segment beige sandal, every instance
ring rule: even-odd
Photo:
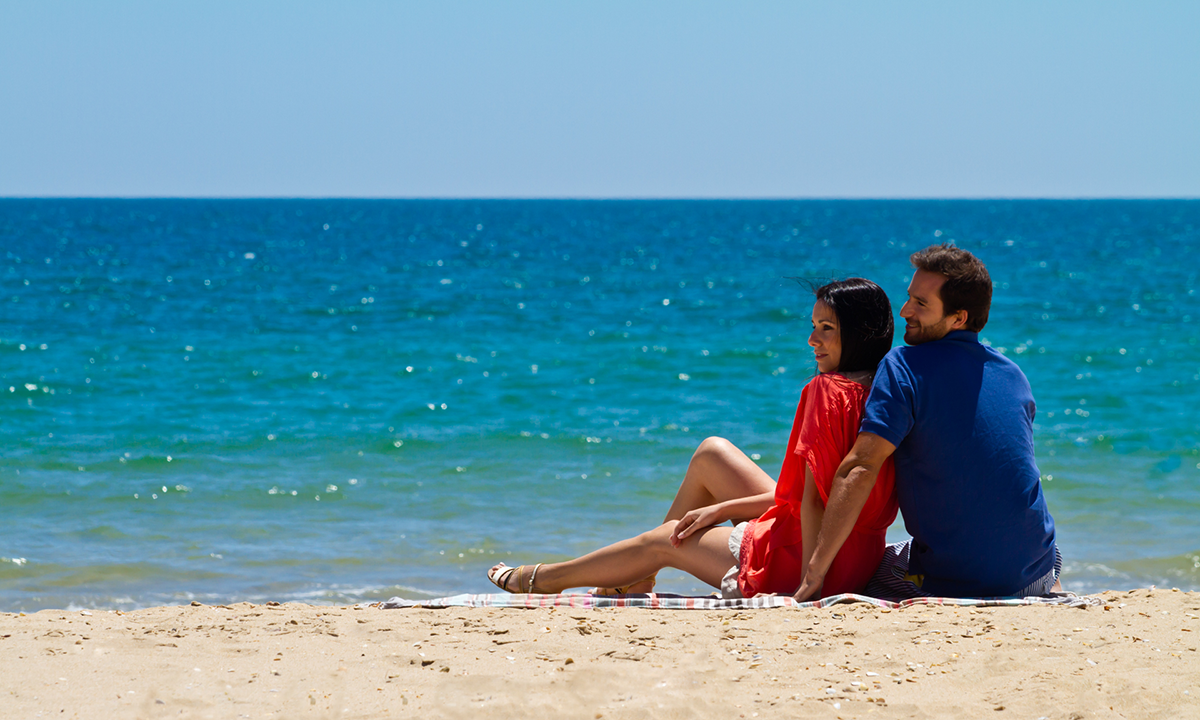
[[[594,587],[589,592],[591,595],[604,597],[629,594],[632,592],[641,593],[652,593],[656,583],[657,572],[647,577],[626,586],[606,588],[604,587]],[[635,591],[632,589],[647,583],[649,584],[648,588]]]
[[[499,563],[488,571],[488,577],[490,581],[503,591],[516,594],[523,593],[534,593],[536,574],[542,563],[534,565],[529,576],[528,589],[522,591],[520,584],[522,571],[528,566],[522,565],[515,567],[509,567],[503,563]],[[511,590],[508,586],[515,575],[517,582],[517,590]]]

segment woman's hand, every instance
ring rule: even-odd
[[[673,547],[679,547],[687,537],[699,530],[723,522],[727,519],[724,515],[722,503],[712,505],[689,511],[678,521],[669,540]]]
[[[824,575],[818,575],[812,571],[810,567],[803,580],[799,588],[793,596],[795,601],[800,602],[819,599],[824,580]]]

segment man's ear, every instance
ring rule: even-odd
[[[960,330],[965,328],[968,320],[968,310],[962,309],[948,316],[951,321],[949,326],[950,330]]]

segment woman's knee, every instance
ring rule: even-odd
[[[713,460],[727,457],[732,452],[738,451],[736,447],[733,443],[726,439],[718,436],[710,436],[701,442],[694,454],[693,460],[700,459]]]
[[[643,551],[658,557],[664,556],[673,549],[669,539],[678,523],[678,520],[669,520],[655,528],[641,534],[637,539]]]

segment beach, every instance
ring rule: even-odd
[[[50,610],[0,614],[0,692],[6,717],[115,718],[247,718],[506,717],[621,718],[661,717],[1136,718],[1193,717],[1200,713],[1200,593],[1155,588],[1097,594],[1103,605],[990,607],[918,606],[890,609],[859,602],[820,608],[722,610],[420,608],[384,609],[368,606],[317,606],[296,603],[168,606],[131,611]]]
[[[7,231],[2,286],[11,309],[0,323],[4,455],[0,476],[0,718],[749,717],[986,717],[990,718],[1197,717],[1200,563],[1194,519],[1200,511],[1194,264],[1200,204],[1181,201],[696,201],[12,200],[0,200],[0,230]],[[699,442],[713,435],[731,440],[772,477],[779,471],[800,392],[812,376],[810,279],[872,277],[896,300],[906,296],[911,251],[947,239],[987,261],[997,292],[982,340],[1021,365],[1036,395],[1035,454],[1063,558],[1063,588],[1101,601],[1084,609],[1051,605],[879,607],[863,602],[804,608],[702,610],[467,607],[380,609],[370,603],[492,592],[485,573],[493,564],[563,561],[659,524]],[[663,571],[659,592],[700,596],[709,590],[682,572]],[[903,541],[906,529],[896,522],[888,541]]]

